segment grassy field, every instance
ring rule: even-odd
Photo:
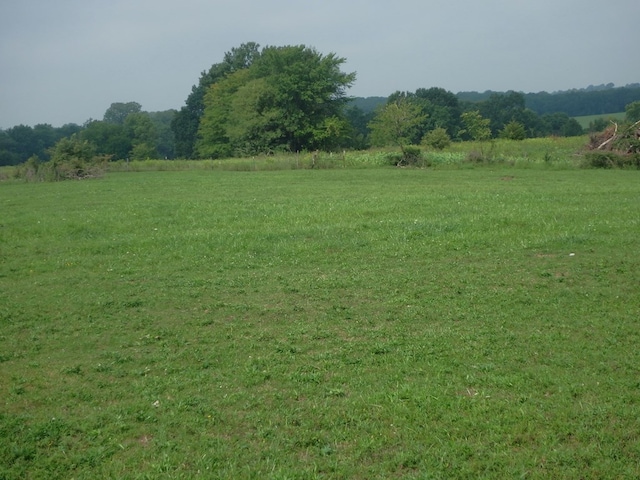
[[[640,175],[637,171],[486,167],[457,169],[407,169],[387,168],[242,172],[208,171],[110,173],[98,180],[52,183],[0,183],[0,479],[188,478],[367,478],[638,478],[640,474]]]
[[[621,121],[625,119],[626,113],[624,112],[617,112],[619,113],[602,114],[598,115],[594,115],[580,116],[574,117],[583,128],[588,128],[591,122],[599,119],[603,119],[607,121],[612,120],[617,121]]]

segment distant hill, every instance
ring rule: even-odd
[[[541,115],[559,112],[563,112],[572,117],[581,116],[610,114],[623,112],[628,104],[640,100],[640,83],[629,84],[623,87],[616,87],[611,83],[604,85],[591,85],[585,88],[551,92],[523,93],[526,107]],[[351,104],[357,107],[367,114],[372,112],[387,101],[387,97],[357,97],[352,100]],[[503,94],[508,92],[503,92],[487,90],[483,92],[468,91],[458,92],[456,95],[461,102],[477,103],[486,100],[493,94]]]
[[[616,87],[612,84],[594,86],[592,85],[586,88],[552,92],[524,93],[526,107],[541,115],[551,113],[562,112],[572,116],[600,115],[624,111],[626,105],[636,101],[640,101],[640,82],[620,87]],[[460,92],[456,94],[461,101],[470,102],[479,102],[487,99],[493,94],[500,94],[505,92],[486,91],[481,93],[477,92]]]

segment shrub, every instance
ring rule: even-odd
[[[640,154],[622,154],[612,151],[593,151],[591,152],[587,152],[584,157],[583,167],[590,168],[603,168],[607,169],[614,168],[640,168]]]
[[[403,146],[401,153],[392,153],[387,155],[387,159],[389,164],[400,167],[405,166],[418,166],[422,167],[429,166],[428,160],[423,157],[421,149],[416,146]]]
[[[39,158],[34,155],[16,169],[16,177],[29,181],[56,181],[70,179],[78,179],[98,177],[103,175],[108,157],[95,157],[93,145],[86,141],[81,141],[74,135],[70,137],[61,139],[56,145],[49,150],[51,158],[48,162],[40,163]]]
[[[524,140],[526,137],[526,132],[525,128],[523,124],[514,120],[512,120],[504,126],[503,130],[499,134],[501,138],[512,140]]]
[[[442,150],[447,147],[451,145],[451,139],[447,132],[444,128],[439,127],[435,129],[426,133],[422,140],[422,144],[433,148],[437,150]]]
[[[38,171],[41,165],[40,158],[36,155],[32,155],[26,162],[22,164],[17,166],[14,172],[15,177],[24,179],[27,181],[33,181],[37,180]]]

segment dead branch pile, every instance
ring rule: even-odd
[[[615,122],[603,131],[591,134],[588,149],[594,151],[607,151],[614,152],[620,155],[627,155],[640,153],[640,121],[633,124],[620,126]]]

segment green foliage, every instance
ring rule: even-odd
[[[370,138],[369,140],[370,131],[368,125],[375,115],[375,110],[367,113],[361,108],[353,104],[350,104],[345,113],[345,117],[348,122],[350,127],[350,131],[348,134],[348,146],[354,149],[361,150],[370,147]]]
[[[640,100],[640,84],[637,83],[615,88],[613,84],[591,89],[575,89],[552,93],[544,92],[524,94],[527,107],[533,110],[539,115],[552,114],[556,112],[563,112],[572,117],[606,113],[621,112],[629,103]]]
[[[599,117],[589,122],[587,129],[588,132],[600,132],[605,130],[610,124],[610,120],[608,120],[602,117]]]
[[[422,136],[427,131],[440,127],[444,128],[451,137],[457,137],[461,127],[460,118],[462,111],[462,107],[456,95],[444,89],[433,87],[428,89],[421,88],[416,90],[414,94],[408,96],[421,106],[423,112],[427,117],[423,126]]]
[[[640,101],[635,101],[625,106],[626,122],[632,123],[640,121]]]
[[[40,160],[38,156],[34,155],[25,162],[17,167],[14,173],[14,177],[22,179],[28,182],[39,181],[42,175],[41,166],[42,162]]]
[[[158,153],[155,147],[151,144],[144,142],[136,142],[133,146],[129,156],[133,160],[138,160],[153,159],[158,157]]]
[[[483,117],[478,110],[464,112],[461,116],[462,122],[466,130],[461,131],[461,135],[467,134],[472,140],[482,142],[490,139],[491,135],[490,120]]]
[[[76,135],[72,135],[57,142],[50,150],[51,160],[42,163],[37,156],[33,156],[15,170],[14,176],[28,181],[53,181],[99,177],[103,174],[105,159],[101,157],[96,157],[94,145]]]
[[[95,146],[86,140],[85,140],[75,135],[70,137],[61,139],[51,150],[51,161],[54,163],[62,163],[66,162],[75,163],[77,162],[82,163],[90,162],[95,155]]]
[[[227,129],[232,109],[232,102],[235,94],[242,86],[249,82],[249,69],[243,69],[229,75],[225,79],[212,84],[208,90],[204,99],[204,109],[198,130],[198,137],[195,150],[200,158],[224,158],[232,155],[233,150]]]
[[[420,147],[412,145],[404,145],[400,154],[390,154],[388,158],[391,164],[395,166],[402,167],[408,166],[425,167],[430,166],[422,154]]]
[[[17,151],[18,149],[18,142],[10,136],[8,132],[0,130],[0,166],[7,165],[15,165],[19,163],[24,160]]]
[[[583,166],[587,168],[602,168],[606,169],[617,168],[629,168],[640,169],[640,153],[630,154],[624,154],[613,151],[591,151],[586,153],[585,152]]]
[[[416,132],[415,138],[411,139],[413,143],[418,143],[424,136],[428,132],[440,128],[444,128],[450,137],[457,137],[461,128],[460,117],[462,111],[457,98],[453,93],[441,88],[434,87],[427,89],[421,88],[412,93],[397,92],[390,97],[390,100],[402,97],[413,103],[419,107],[424,118],[422,123]]]
[[[519,92],[510,91],[501,95],[496,93],[490,95],[488,99],[478,104],[479,112],[483,118],[488,119],[492,135],[497,136],[507,123],[514,121],[519,121],[523,123],[523,118],[525,110],[525,104],[524,95]]]
[[[249,81],[245,84],[239,87],[230,98],[229,111],[226,123],[225,140],[227,136],[230,149],[238,156],[245,156],[275,151],[285,146],[278,145],[280,138],[280,130],[276,127],[279,115],[277,109],[273,107],[276,92],[264,77]],[[249,76],[249,70],[243,70],[244,76]],[[239,76],[240,72],[234,75]]]
[[[49,159],[49,149],[60,139],[78,132],[82,129],[80,126],[73,124],[68,124],[58,128],[55,128],[47,124],[38,124],[33,127],[22,125],[15,126],[4,131],[0,130],[0,166],[5,165],[16,165],[25,161],[34,155],[45,161]]]
[[[355,74],[344,74],[339,67],[345,61],[334,54],[323,56],[313,49],[302,46],[266,47],[249,67],[239,70],[212,84],[208,89],[204,99],[205,108],[200,123],[196,148],[198,156],[216,158],[231,155],[252,155],[277,151],[295,151],[336,148],[349,131],[342,111],[346,101],[346,90],[355,79]]]
[[[97,155],[107,156],[114,160],[128,159],[133,158],[137,159],[156,158],[161,155],[167,158],[173,158],[173,135],[170,128],[170,124],[175,112],[170,110],[165,112],[137,112],[129,113],[121,123],[102,121],[91,121],[86,124],[80,135],[82,139],[87,140],[95,146]]]
[[[119,102],[113,102],[105,112],[103,119],[104,122],[117,125],[123,125],[129,115],[138,114],[143,110],[140,104],[136,102],[129,102],[125,103]]]
[[[155,147],[157,139],[157,132],[154,124],[147,113],[132,113],[125,118],[124,125],[125,131],[131,140],[132,149],[130,153],[131,158],[136,159],[157,158],[158,153]]]
[[[422,139],[421,143],[437,150],[442,150],[448,147],[451,143],[451,139],[447,132],[444,128],[439,127],[426,133]]]
[[[232,49],[225,53],[223,61],[214,65],[207,71],[202,72],[198,84],[193,86],[191,92],[187,98],[184,106],[176,114],[171,123],[171,128],[174,134],[175,142],[175,155],[180,158],[195,158],[197,154],[198,132],[201,118],[205,111],[205,96],[211,85],[222,80],[226,76],[240,70],[247,68],[260,56],[259,45],[253,41]]]
[[[171,128],[171,124],[176,114],[176,110],[170,109],[170,110],[155,112],[149,112],[147,114],[155,127],[156,137],[154,143],[160,158],[169,159],[173,159],[175,156],[175,142],[174,133]]]
[[[525,128],[523,124],[514,120],[508,122],[500,132],[499,136],[506,139],[513,140],[524,140],[526,137],[526,132]]]
[[[419,165],[423,164],[423,158],[419,147],[411,145],[426,117],[419,105],[404,96],[400,95],[391,99],[385,106],[379,109],[369,126],[373,143],[381,146],[392,145],[400,147],[401,156],[391,155],[391,161],[398,166]]]
[[[94,145],[76,135],[69,136],[58,141],[55,146],[50,149],[51,159],[46,162],[40,162],[39,158],[34,155],[16,169],[15,176],[29,182],[36,181],[56,181],[100,177],[104,173],[106,158],[96,156]]]
[[[96,157],[95,146],[86,140],[82,140],[79,136],[75,135],[70,137],[61,139],[51,150],[51,160],[41,166],[40,171],[44,170],[45,179],[50,180],[60,180],[90,178],[102,175],[103,171],[102,163],[104,159]]]
[[[577,120],[562,112],[555,112],[557,113],[543,115],[541,118],[543,132],[547,135],[567,136],[578,136],[584,133],[583,129]]]
[[[94,145],[98,155],[108,156],[115,160],[125,159],[129,157],[132,147],[132,140],[124,125],[102,121],[91,121],[85,125],[84,130],[80,133],[80,137]]]
[[[395,145],[401,148],[412,143],[426,117],[419,106],[407,99],[402,97],[390,100],[385,106],[378,110],[375,116],[369,124],[373,144],[378,146]]]

